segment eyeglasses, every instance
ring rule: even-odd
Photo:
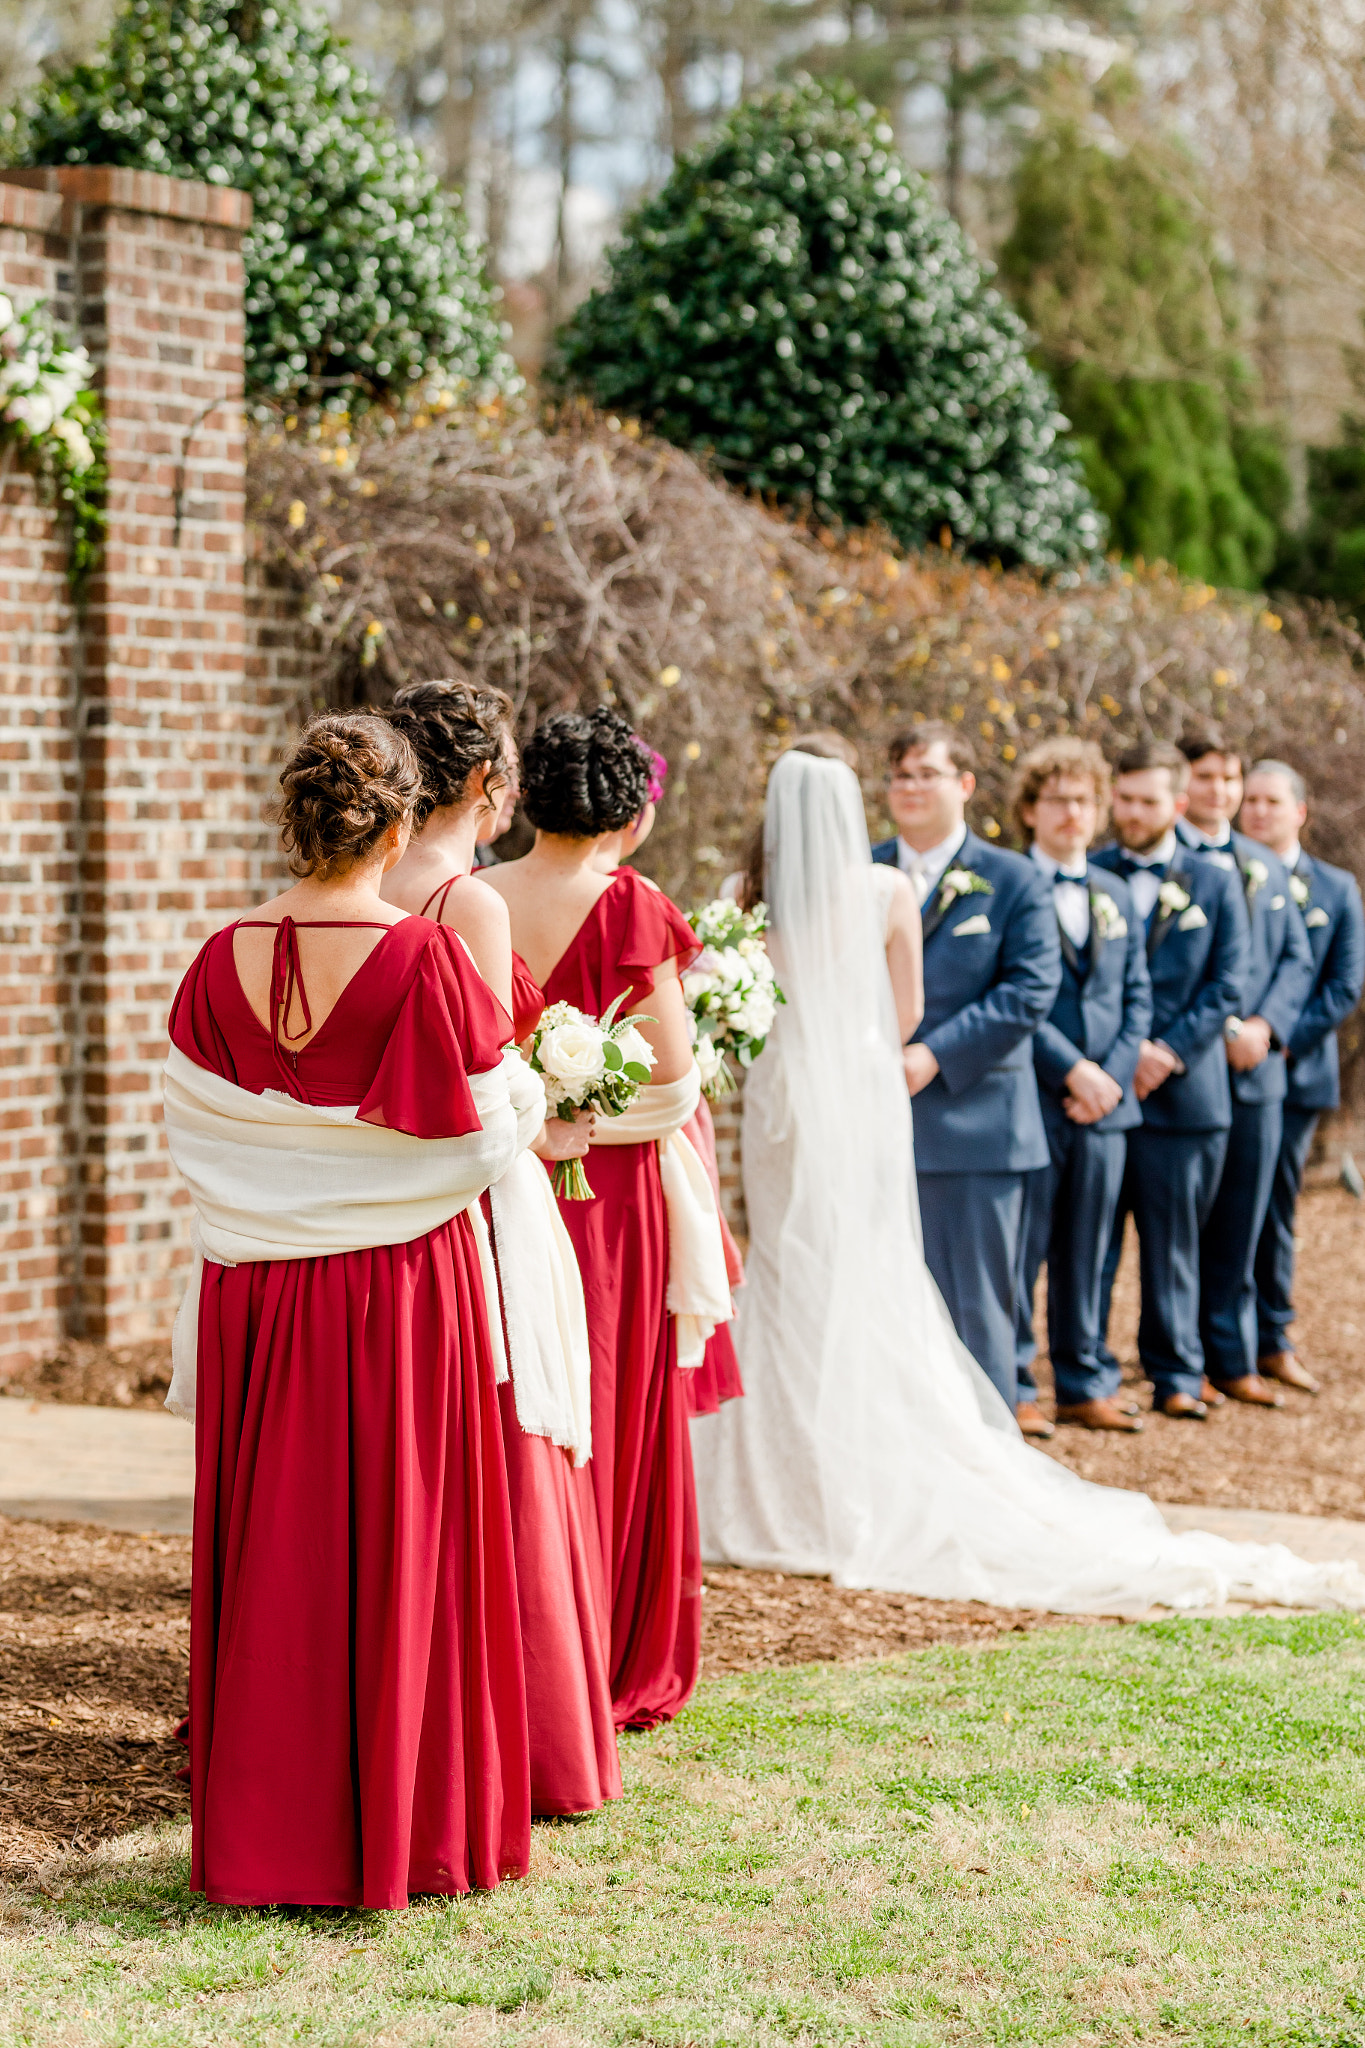
[[[1095,804],[1097,800],[1093,795],[1065,795],[1053,793],[1042,793],[1035,799],[1035,803],[1040,806],[1045,805],[1061,809],[1073,808],[1082,809]]]
[[[888,785],[894,787],[929,790],[940,780],[960,781],[962,770],[926,770],[912,772],[897,771],[888,776]]]

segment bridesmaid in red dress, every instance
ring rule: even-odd
[[[611,1603],[611,1687],[617,1727],[648,1727],[679,1712],[695,1687],[700,1645],[701,1574],[686,1397],[667,1306],[668,1232],[656,1144],[593,1147],[587,1169],[595,1200],[560,1204],[577,1251],[586,1295],[593,1370],[593,1473]],[[678,973],[699,949],[691,927],[666,897],[632,868],[603,872],[647,802],[651,760],[625,721],[605,707],[588,717],[560,713],[543,720],[523,752],[522,807],[538,834],[530,855],[483,871],[480,879],[501,894],[511,914],[512,941],[551,1003],[564,1000],[600,1016],[619,994],[656,1052],[653,1083],[677,1082],[693,1061]]]
[[[419,1239],[326,1257],[204,1265],[199,1315],[191,1649],[192,1886],[219,1903],[402,1908],[413,1893],[458,1894],[527,1872],[530,1818],[526,1710],[507,1484],[482,1277],[469,1215],[459,1214]],[[207,943],[184,978],[171,1017],[172,1042],[189,1061],[257,1096],[271,1090],[314,1105],[359,1105],[359,1119],[421,1138],[457,1138],[481,1129],[468,1078],[499,1066],[510,1023],[455,936],[380,899],[378,882],[406,845],[420,777],[409,746],[383,719],[364,715],[314,719],[283,769],[280,823],[299,883]]]
[[[588,1812],[622,1793],[608,1673],[609,1613],[590,1463],[576,1467],[572,1455],[544,1436],[527,1434],[518,1422],[514,1386],[507,1381],[498,1389],[512,1513],[528,1709],[532,1811],[540,1816]],[[423,779],[414,835],[403,858],[384,878],[384,898],[459,932],[496,995],[512,1012],[518,1042],[534,1029],[545,1003],[541,991],[512,948],[507,910],[500,897],[470,875],[478,835],[496,815],[513,758],[510,702],[502,692],[437,680],[400,690],[389,716],[411,745]],[[534,1148],[542,1158],[578,1157],[587,1150],[593,1119],[577,1124],[552,1119]]]
[[[719,1324],[708,1341],[700,1364],[681,1373],[688,1413],[697,1417],[717,1413],[723,1403],[742,1397],[744,1390],[730,1325]],[[682,1129],[705,1166],[714,1190],[728,1274],[732,1288],[743,1284],[743,1260],[725,1218],[721,1195],[713,1120],[708,1104],[703,1097],[693,1118]],[[596,861],[601,871],[608,873],[634,856],[652,832],[657,804],[665,789],[668,767],[665,758],[654,749],[647,749],[652,769],[645,805],[621,837],[619,849],[611,839]]]

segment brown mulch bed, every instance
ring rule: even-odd
[[[1060,1428],[1048,1449],[1086,1479],[1147,1492],[1158,1500],[1365,1520],[1365,1205],[1339,1188],[1309,1191],[1302,1200],[1296,1298],[1302,1312],[1295,1332],[1304,1360],[1324,1383],[1316,1398],[1285,1390],[1285,1408],[1270,1412],[1229,1402],[1200,1425],[1149,1414],[1140,1437],[1099,1435],[1071,1427]],[[1137,1310],[1135,1245],[1131,1231],[1115,1294],[1113,1334],[1119,1358],[1135,1362]],[[1150,1407],[1150,1391],[1130,1362],[1124,1374],[1144,1408]],[[1050,1378],[1039,1375],[1050,1395]]]
[[[144,1823],[181,1814],[187,1805],[186,1787],[174,1775],[186,1758],[172,1731],[184,1711],[188,1642],[189,1538],[119,1534],[72,1523],[49,1525],[0,1518],[0,1876],[30,1875],[60,1849],[85,1848]]]

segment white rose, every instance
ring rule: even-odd
[[[596,1025],[569,1020],[543,1031],[537,1045],[538,1058],[544,1071],[562,1086],[565,1099],[582,1101],[593,1085],[605,1075],[602,1033]]]
[[[8,329],[13,323],[15,316],[15,310],[12,302],[7,295],[0,294],[0,331]]]
[[[649,1070],[656,1063],[657,1054],[644,1036],[633,1024],[628,1023],[616,1036],[616,1043],[625,1062],[642,1064]]]
[[[38,436],[47,432],[52,424],[54,412],[50,401],[39,394],[33,393],[14,397],[7,407],[8,417],[24,425],[32,435]]]
[[[682,989],[685,1003],[691,1008],[704,997],[716,991],[716,980],[711,974],[694,969],[682,976]]]
[[[695,1048],[695,1056],[703,1088],[709,1087],[719,1071],[722,1063],[722,1051],[710,1035],[700,1038]]]
[[[94,462],[94,451],[84,431],[78,422],[60,417],[53,422],[52,431],[66,446],[74,469],[79,472],[89,468]]]

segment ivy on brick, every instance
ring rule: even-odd
[[[630,218],[605,283],[583,303],[562,331],[551,377],[561,389],[584,392],[609,411],[637,416],[678,446],[708,451],[728,479],[853,527],[880,523],[910,547],[938,539],[944,527],[971,552],[1050,569],[1094,555],[1105,537],[1047,379],[1027,361],[1027,333],[930,189],[893,151],[891,129],[848,87],[802,81],[744,105]]]
[[[146,169],[248,191],[254,202],[254,221],[245,239],[248,390],[261,396],[352,411],[395,401],[426,380],[478,399],[512,387],[515,379],[476,239],[413,145],[383,115],[369,81],[322,16],[298,0],[132,0],[119,14],[97,58],[45,77],[26,106],[10,115],[5,149],[11,160],[33,165],[95,163]]]

